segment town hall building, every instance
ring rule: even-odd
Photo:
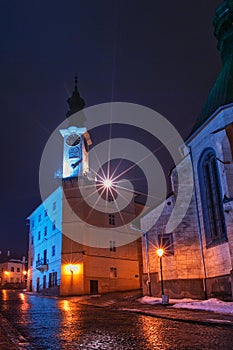
[[[98,183],[94,177],[89,178],[89,149],[92,143],[91,137],[84,125],[85,116],[82,111],[84,107],[84,100],[80,97],[77,87],[77,79],[75,79],[75,86],[73,94],[68,100],[69,108],[67,116],[73,118],[77,115],[77,121],[76,125],[71,124],[68,118],[67,127],[59,130],[61,143],[63,141],[63,164],[61,185],[46,198],[33,212],[28,218],[30,223],[28,263],[28,291],[57,295],[73,295],[92,294],[139,289],[141,285],[141,271],[142,267],[141,246],[141,238],[136,239],[125,244],[120,243],[119,238],[128,234],[128,228],[121,226],[122,212],[126,218],[130,222],[136,217],[137,205],[135,201],[136,195],[134,195],[131,203],[119,213],[114,211],[114,191],[105,191],[108,195],[103,194],[103,199],[108,207],[112,208],[111,212],[98,211],[98,204],[92,209],[84,199],[90,197],[94,191],[98,191]],[[103,185],[108,188],[109,183]]]

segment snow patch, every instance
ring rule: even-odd
[[[233,302],[225,302],[215,298],[213,298],[206,300],[198,300],[187,298],[183,299],[169,299],[169,304],[173,304],[172,307],[175,308],[181,308],[197,310],[201,310],[210,311],[218,313],[229,314],[233,314]],[[139,303],[146,304],[154,305],[157,304],[162,304],[162,302],[161,298],[152,297],[146,296],[143,297],[139,299],[137,299]]]

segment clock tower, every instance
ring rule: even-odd
[[[75,85],[73,93],[71,97],[67,100],[69,107],[69,109],[66,115],[68,118],[75,113],[79,113],[77,116],[77,126],[71,125],[66,129],[61,129],[60,132],[64,139],[63,158],[63,169],[62,178],[69,178],[76,177],[80,175],[86,175],[89,171],[88,150],[90,145],[92,144],[90,136],[87,130],[84,126],[85,116],[82,110],[83,110],[85,104],[84,100],[80,96],[77,86],[77,77],[75,77]]]

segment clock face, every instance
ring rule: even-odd
[[[68,136],[66,140],[67,145],[72,146],[76,146],[80,143],[81,137],[80,139],[80,135],[76,134],[72,134]]]

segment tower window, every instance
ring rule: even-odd
[[[113,214],[109,214],[109,224],[111,225],[115,225],[115,215]]]
[[[39,230],[38,235],[38,240],[42,239],[41,238],[41,232]]]
[[[110,278],[117,278],[117,268],[113,267],[110,267]]]
[[[55,256],[55,245],[53,245],[52,248],[52,256]]]
[[[53,210],[56,210],[56,202],[53,202]]]
[[[44,236],[47,236],[47,226],[45,226],[44,229]]]
[[[116,243],[117,242],[113,241],[108,242],[110,243],[110,251],[115,252],[116,252]]]
[[[52,228],[53,232],[56,228],[56,223],[57,222],[53,221]]]
[[[207,247],[213,244],[220,243],[227,240],[227,237],[222,202],[222,195],[219,174],[218,166],[215,154],[213,150],[207,149],[202,155],[200,159],[198,168],[199,172],[200,187],[202,206],[204,227]]]
[[[41,222],[41,214],[39,214],[38,218],[38,222]]]
[[[45,209],[44,212],[44,217],[47,217],[48,216],[47,209]]]
[[[79,147],[71,147],[69,150],[69,157],[70,159],[75,158],[80,158],[80,152]]]

